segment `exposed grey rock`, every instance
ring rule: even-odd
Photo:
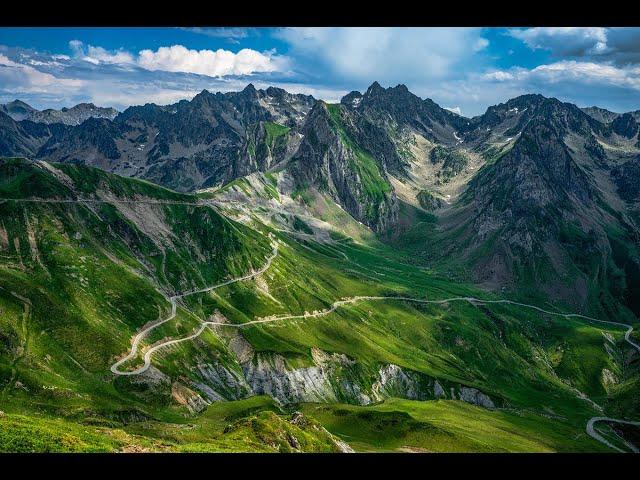
[[[392,396],[416,400],[425,400],[434,396],[431,386],[431,381],[427,377],[416,372],[406,371],[394,364],[391,364],[380,367],[378,374],[378,379],[372,386],[372,390],[374,397],[378,401]]]
[[[434,385],[434,396],[437,398],[442,398],[446,395],[444,390],[438,381],[439,380],[435,380]]]
[[[421,373],[404,369],[394,364],[381,365],[376,371],[375,380],[371,383],[370,377],[357,362],[343,354],[330,353],[314,348],[311,353],[311,363],[306,366],[292,366],[289,360],[280,354],[268,352],[255,352],[239,332],[219,329],[219,333],[226,339],[228,347],[236,356],[241,370],[219,364],[198,364],[198,381],[192,384],[210,401],[238,399],[253,395],[268,395],[281,404],[308,402],[342,402],[360,405],[365,405],[392,397],[420,400],[447,398],[441,382]],[[459,399],[492,409],[494,404],[489,397],[476,389],[452,384],[450,398],[456,399],[455,389],[460,389]],[[302,421],[303,417],[294,415],[291,422]]]
[[[384,168],[384,164],[375,159],[365,145],[357,145],[353,139],[346,141],[345,136],[350,136],[352,119],[350,114],[342,107],[335,107],[336,113],[333,119],[326,103],[318,102],[309,114],[301,133],[305,135],[290,165],[291,173],[301,187],[312,186],[326,192],[340,205],[355,218],[378,232],[384,232],[397,222],[398,205],[395,193],[389,184]],[[370,162],[370,168],[364,168],[361,162]],[[362,155],[369,156],[364,160]]]
[[[465,387],[464,386],[460,388],[459,395],[459,400],[470,403],[487,408],[491,409],[495,408],[495,406],[491,399],[486,395],[475,388]]]

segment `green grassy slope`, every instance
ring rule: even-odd
[[[415,402],[392,400],[370,407],[303,407],[308,423],[294,422],[292,405],[284,409],[260,398],[213,403],[195,417],[178,400],[175,391],[202,379],[194,367],[199,361],[239,370],[238,361],[228,347],[224,327],[206,331],[195,341],[185,342],[158,354],[151,364],[169,379],[156,385],[111,375],[110,365],[129,349],[131,338],[144,324],[167,316],[170,307],[164,295],[214,283],[261,267],[270,251],[266,224],[258,231],[226,219],[209,206],[194,206],[196,198],[83,167],[54,165],[58,174],[19,159],[0,162],[0,198],[100,198],[108,203],[25,203],[0,200],[0,377],[4,433],[0,438],[0,450],[118,450],[132,448],[163,450],[332,451],[337,445],[329,434],[313,427],[315,420],[350,444],[352,434],[359,449],[425,448],[444,449],[471,451],[536,450],[599,450],[599,443],[582,437],[587,419],[599,413],[592,403],[579,397],[576,388],[609,411],[624,410],[626,416],[636,416],[637,373],[622,360],[632,355],[622,340],[622,329],[600,327],[541,314],[509,305],[477,306],[463,301],[431,306],[396,300],[355,302],[324,316],[249,326],[238,331],[260,356],[282,355],[292,369],[312,365],[314,349],[346,355],[353,365],[348,377],[365,389],[374,381],[380,367],[391,363],[438,380],[447,387],[472,386],[491,396],[502,410],[495,412],[454,402]],[[344,237],[325,244],[272,230],[279,243],[279,254],[261,278],[227,285],[211,292],[184,297],[176,318],[155,330],[142,342],[142,348],[165,338],[183,338],[218,311],[233,325],[276,314],[299,314],[328,308],[334,301],[358,295],[391,296],[436,299],[464,296],[488,298],[486,293],[466,284],[457,284],[406,263],[400,254],[388,247],[357,244]],[[368,411],[397,414],[413,433],[388,434],[377,428],[377,413],[360,433],[352,423],[336,420],[341,408],[356,416]],[[620,381],[613,387],[603,381],[603,369],[613,372]],[[434,428],[433,417],[445,418],[451,426]],[[475,427],[462,428],[471,416]],[[151,200],[181,203],[143,203]]]

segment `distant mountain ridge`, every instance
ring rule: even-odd
[[[52,124],[57,123],[61,123],[67,125],[78,125],[90,118],[104,118],[112,120],[118,115],[118,111],[113,108],[108,108],[98,107],[91,103],[81,103],[70,108],[65,107],[59,110],[51,109],[47,109],[40,111],[19,100],[15,100],[6,104],[0,105],[0,111],[6,114],[16,121],[28,120],[38,123]]]

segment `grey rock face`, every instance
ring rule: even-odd
[[[266,352],[255,352],[238,331],[227,337],[228,348],[235,354],[240,369],[220,364],[201,363],[197,365],[196,377],[200,380],[192,381],[192,388],[200,392],[207,402],[239,399],[254,395],[269,395],[281,404],[308,402],[342,402],[360,405],[365,405],[392,397],[420,400],[443,398],[457,399],[488,408],[494,408],[494,404],[488,396],[474,388],[446,383],[452,393],[448,396],[439,381],[420,373],[404,369],[394,364],[382,365],[372,372],[343,354],[328,353],[318,349],[312,349],[311,365],[295,366],[281,354]],[[456,398],[455,390],[460,392]]]
[[[465,387],[461,387],[459,394],[459,400],[487,408],[491,409],[495,408],[495,406],[491,399],[486,395],[478,390],[474,388]]]
[[[351,118],[342,108],[334,106],[331,114],[327,105],[319,101],[309,115],[302,132],[304,137],[297,152],[293,158],[290,168],[293,176],[300,186],[312,185],[327,192],[355,218],[378,232],[383,232],[397,222],[398,205],[395,193],[389,184],[383,165],[377,162],[364,146],[356,144],[348,133],[354,128],[350,126]]]

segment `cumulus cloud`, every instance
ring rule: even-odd
[[[243,49],[235,53],[223,49],[213,50],[192,50],[180,45],[174,45],[170,47],[160,47],[157,51],[147,50],[139,51],[138,64],[142,67],[149,70],[160,70],[172,72],[178,72],[193,73],[217,77],[228,75],[246,75],[258,72],[273,72],[279,69],[280,59],[274,56],[274,51],[260,53],[250,49]]]
[[[182,45],[176,45],[165,47],[161,47],[154,51],[149,49],[141,50],[137,56],[123,49],[111,51],[99,46],[85,45],[81,40],[73,40],[68,43],[74,58],[94,65],[109,64],[118,65],[126,67],[138,66],[147,70],[156,71],[191,73],[216,77],[231,75],[248,75],[252,74],[278,71],[286,67],[286,59],[276,55],[274,51],[259,52],[255,50],[244,48],[235,53],[225,49],[211,50],[205,49],[199,50],[189,49]]]
[[[603,53],[607,47],[607,29],[599,27],[591,27],[587,28],[579,27],[534,27],[536,28],[518,29],[511,29],[509,32],[511,36],[521,40],[532,49],[542,49],[553,50],[555,54],[563,55],[578,56],[582,55]]]
[[[135,62],[133,55],[123,49],[112,51],[107,50],[101,47],[89,45],[85,46],[83,42],[79,40],[73,40],[69,42],[69,46],[74,54],[75,57],[96,65],[104,63],[107,64],[131,64]]]
[[[501,82],[527,82],[540,84],[547,83],[571,82],[577,85],[582,84],[590,84],[609,85],[637,90],[640,90],[640,66],[619,67],[614,65],[590,62],[580,62],[573,60],[567,60],[541,65],[531,69],[518,67],[505,71],[498,70],[485,73],[482,77],[485,80]]]

